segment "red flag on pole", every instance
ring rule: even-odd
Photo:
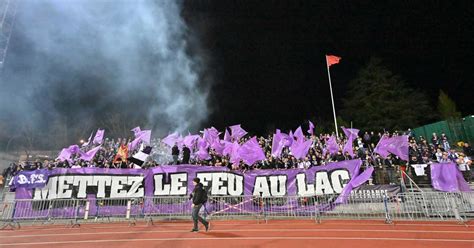
[[[338,57],[333,55],[326,55],[327,65],[329,67],[334,64],[338,64],[341,58],[342,57]]]

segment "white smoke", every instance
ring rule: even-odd
[[[156,135],[163,135],[171,131],[179,131],[196,130],[209,114],[207,103],[208,91],[206,87],[208,82],[202,82],[204,65],[198,54],[190,52],[195,44],[188,44],[191,33],[181,15],[181,4],[171,0],[143,1],[115,0],[31,0],[20,2],[12,41],[2,77],[3,95],[15,96],[14,100],[0,100],[0,114],[19,121],[34,120],[35,127],[46,130],[54,120],[63,119],[72,126],[82,119],[92,119],[93,125],[99,126],[104,117],[113,112],[122,114],[127,118],[134,118],[154,129]],[[33,117],[26,117],[23,113],[39,113]],[[130,123],[130,129],[136,123]]]

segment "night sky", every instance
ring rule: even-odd
[[[358,70],[373,56],[379,57],[388,68],[402,76],[409,86],[425,91],[436,110],[437,97],[440,89],[444,90],[456,103],[463,116],[474,113],[472,96],[474,72],[474,5],[472,1],[319,1],[312,0],[260,1],[227,0],[219,1],[190,0],[185,2],[183,13],[188,24],[197,35],[208,56],[208,63],[214,78],[211,103],[213,113],[207,124],[220,128],[235,123],[242,123],[248,129],[259,133],[276,128],[295,128],[307,119],[330,121],[332,117],[328,82],[324,54],[334,54],[342,57],[341,63],[331,67],[334,94],[336,99],[336,109],[341,109],[348,82],[356,77]]]
[[[342,57],[341,63],[330,67],[337,112],[341,113],[343,100],[348,94],[348,83],[356,77],[358,72],[373,56],[382,59],[384,65],[404,79],[409,86],[426,93],[435,111],[440,88],[444,90],[456,103],[463,116],[474,114],[473,94],[474,62],[474,1],[331,1],[309,0],[183,0],[181,8],[172,9],[173,16],[153,13],[153,7],[159,7],[169,11],[172,5],[162,0],[136,2],[125,0],[73,0],[69,2],[50,0],[45,3],[33,1],[21,1],[5,65],[0,77],[3,89],[0,93],[0,125],[8,126],[0,137],[0,143],[23,127],[16,123],[30,123],[36,133],[45,133],[55,125],[64,129],[64,145],[89,135],[90,131],[100,127],[108,128],[104,123],[110,113],[124,113],[117,136],[130,134],[129,129],[137,125],[154,130],[155,135],[160,136],[176,130],[177,124],[185,123],[193,132],[212,125],[220,130],[227,126],[240,123],[253,134],[266,134],[278,128],[288,131],[312,120],[317,125],[332,128],[332,111],[325,58],[325,53]],[[194,75],[181,66],[192,60],[178,60],[187,56],[196,58],[206,66]],[[153,51],[172,50],[172,59]],[[205,108],[206,92],[210,113]],[[186,56],[176,56],[182,49]],[[157,114],[149,115],[154,108]]]

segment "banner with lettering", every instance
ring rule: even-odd
[[[208,188],[210,196],[232,196],[251,195],[267,197],[272,196],[308,196],[341,193],[343,188],[351,179],[359,174],[360,160],[345,161],[332,163],[325,166],[319,166],[308,169],[271,170],[235,171],[231,171],[224,167],[199,166],[193,165],[162,166],[149,169],[112,169],[90,168],[41,170],[22,172],[14,177],[13,186],[16,190],[16,199],[32,199],[41,200],[64,199],[105,198],[113,198],[165,196],[188,196],[193,190],[192,179],[196,177],[201,179],[204,186]]]
[[[256,197],[268,197],[291,196],[286,201],[280,202],[271,209],[286,210],[300,205],[303,211],[307,206],[309,211],[314,211],[314,203],[308,204],[303,204],[300,198],[309,198],[316,196],[340,194],[347,184],[349,188],[351,180],[358,177],[361,163],[359,159],[332,163],[307,169],[274,170],[232,171],[224,167],[216,167],[189,165],[163,166],[147,169],[109,169],[91,168],[69,169],[37,170],[33,172],[23,172],[15,176],[12,185],[15,189],[17,199],[33,199],[33,202],[18,202],[17,209],[34,209],[31,211],[16,211],[16,217],[20,218],[19,214],[27,212],[30,216],[37,214],[57,214],[61,216],[68,214],[84,214],[86,211],[84,202],[88,202],[87,214],[91,215],[124,213],[127,207],[124,201],[118,199],[134,198],[131,208],[131,214],[157,213],[168,214],[182,212],[184,208],[190,210],[191,203],[187,198],[194,188],[192,182],[193,178],[198,177],[208,191],[211,200],[207,204],[208,211],[226,211],[230,212],[241,211],[245,208],[249,211],[256,211]],[[230,207],[222,209],[222,202],[212,201],[212,197],[225,196]],[[67,199],[77,199],[82,203],[67,203]],[[44,204],[45,200],[54,200],[52,205]]]

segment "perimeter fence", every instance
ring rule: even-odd
[[[312,220],[318,223],[325,220],[338,219],[363,220],[379,220],[388,223],[399,220],[415,221],[419,220],[454,221],[463,223],[474,217],[474,193],[467,192],[463,193],[422,192],[418,193],[401,193],[394,195],[353,195],[346,197],[335,195],[327,195],[306,197],[296,196],[267,197],[253,196],[209,196],[207,203],[201,210],[204,217],[210,220],[244,219],[265,222],[276,219],[301,219]],[[42,200],[15,200],[1,203],[0,214],[1,228],[18,228],[22,225],[50,224],[65,223],[73,227],[85,223],[124,222],[134,225],[139,221],[143,221],[149,224],[162,220],[187,220],[191,219],[192,204],[188,197],[170,197],[117,198],[109,199],[64,199]]]

